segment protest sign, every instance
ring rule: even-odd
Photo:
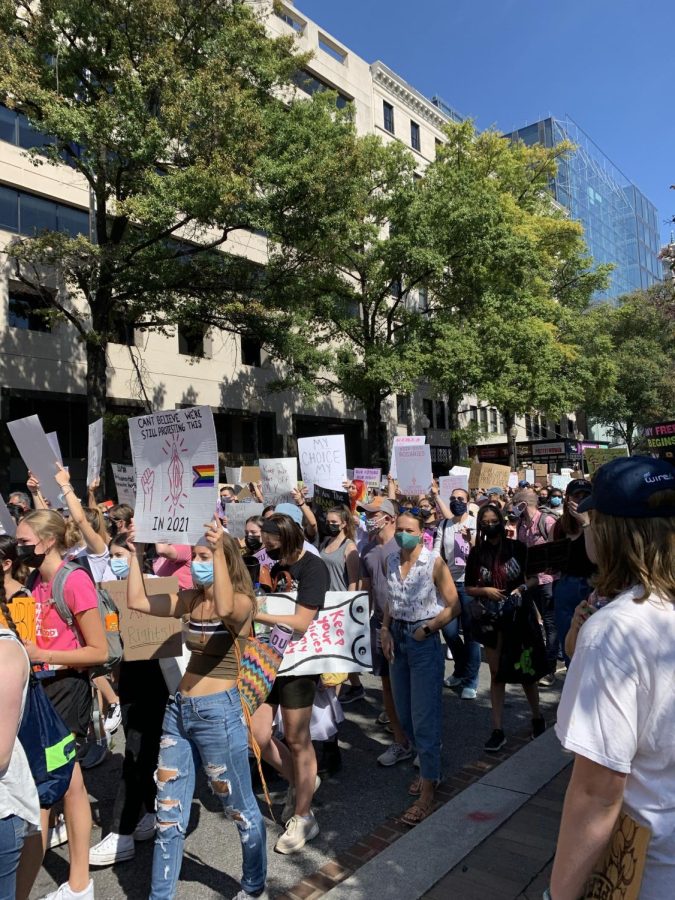
[[[508,466],[503,466],[491,463],[474,463],[471,467],[469,477],[469,488],[486,490],[492,487],[499,487],[505,490],[507,488],[510,475],[510,470]]]
[[[0,495],[0,532],[14,537],[16,530],[16,525],[15,521],[11,515],[3,498]]]
[[[367,592],[338,592],[328,591],[325,597],[325,604],[302,638],[289,642],[279,673],[285,675],[304,675],[334,672],[360,672],[369,670],[372,664],[369,625],[369,606]],[[272,615],[292,615],[295,611],[295,593],[291,592],[287,594],[270,594],[265,599],[265,611]]]
[[[261,479],[261,471],[259,466],[243,466],[241,470],[241,483],[246,484],[252,483],[257,484]]]
[[[120,630],[124,646],[123,657],[126,662],[134,661],[178,657],[182,656],[181,622],[180,618],[154,616],[133,610],[128,610],[126,598],[127,580],[102,582],[101,587],[106,590],[118,609]],[[179,587],[176,576],[156,578],[143,578],[147,597],[178,593]]]
[[[441,498],[447,502],[454,490],[461,489],[468,492],[468,477],[460,475],[461,476],[443,476],[439,478],[439,494]]]
[[[547,483],[548,471],[548,464],[534,464],[534,468],[535,480],[543,484]]]
[[[330,509],[335,506],[345,506],[349,507],[349,496],[347,492],[330,489],[316,485],[313,500],[313,505],[323,511],[324,515]]]
[[[129,419],[129,425],[132,453],[137,479],[137,495],[134,516],[137,540],[141,542],[166,542],[182,544],[194,544],[204,534],[204,524],[212,520],[217,497],[218,456],[213,416],[209,406],[198,406],[184,409],[164,411]]]
[[[431,447],[425,443],[417,445],[397,445],[394,449],[398,486],[400,493],[405,496],[418,496],[427,492],[431,486],[433,478],[431,462]]]
[[[382,477],[381,468],[355,468],[353,471],[353,480],[358,480],[363,481],[368,487],[380,487]]]
[[[103,419],[101,418],[89,425],[88,434],[88,455],[87,478],[86,483],[88,487],[96,480],[100,478],[103,448]]]
[[[416,446],[425,444],[425,436],[403,435],[398,435],[394,437],[392,446],[389,472],[395,480],[398,477],[397,472],[395,454],[396,447],[401,446]]]
[[[536,479],[535,472],[533,468],[527,468],[525,471],[525,479],[529,484],[530,486],[533,485]]]
[[[517,488],[518,482],[519,481],[518,472],[510,472],[508,482],[508,487],[513,489]]]
[[[643,437],[649,453],[660,458],[665,459],[675,464],[675,421],[669,421],[651,425],[644,428],[643,433]]]
[[[449,471],[449,475],[454,476],[466,476],[468,482],[471,469],[463,466],[455,465]]]
[[[226,483],[233,485],[241,483],[242,479],[242,467],[229,467],[225,466],[226,479]]]
[[[571,477],[567,475],[557,474],[551,474],[550,479],[551,487],[562,491],[566,491],[567,485],[572,481]]]
[[[11,617],[20,638],[24,642],[28,641],[35,642],[36,638],[36,628],[35,601],[32,595],[27,596],[15,595],[11,601],[8,600],[8,605]],[[12,627],[0,610],[0,627]]]
[[[248,519],[254,516],[261,516],[265,504],[252,502],[227,504],[224,513],[227,519],[227,530],[233,538],[240,539],[245,537],[245,524]]]
[[[63,460],[57,433],[58,432],[54,431],[46,434],[47,439],[53,451],[56,458],[61,465],[63,465]]]
[[[318,484],[329,489],[340,490],[346,478],[346,456],[344,435],[328,435],[326,436],[299,438],[297,441],[301,475],[309,491],[309,496],[313,495],[314,485]]]
[[[40,494],[55,508],[63,507],[65,503],[61,495],[61,489],[55,480],[57,458],[36,414],[28,417],[8,423],[8,428],[23,460],[27,467],[40,482]]]
[[[297,458],[260,459],[259,463],[262,485],[262,491],[265,504],[275,504],[286,501],[292,500],[291,490],[297,486]]]
[[[589,475],[592,477],[600,466],[609,461],[616,458],[627,457],[627,448],[586,448],[584,450],[584,457],[588,470]]]
[[[560,472],[560,474],[564,476],[569,476],[571,479],[573,470],[572,468],[565,467],[561,467]]]
[[[119,503],[124,503],[134,508],[136,497],[136,479],[134,466],[121,464],[111,464],[114,479]]]

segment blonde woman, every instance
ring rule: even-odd
[[[589,558],[597,564],[596,591],[607,603],[581,625],[559,707],[556,730],[563,746],[577,754],[565,801],[550,889],[552,900],[578,900],[585,883],[606,846],[622,807],[633,819],[652,830],[640,893],[641,900],[662,900],[673,895],[675,873],[675,468],[666,461],[645,457],[623,458],[604,464],[595,476],[592,495],[578,504],[579,513],[590,511],[590,521],[583,529]]]

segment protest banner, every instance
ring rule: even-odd
[[[12,536],[14,536],[16,532],[16,524],[14,519],[10,513],[8,508],[3,498],[0,495],[0,532]]]
[[[600,466],[613,459],[624,457],[628,455],[626,448],[592,448],[584,447],[584,458],[590,476],[592,477]]]
[[[534,464],[534,468],[535,480],[542,484],[542,485],[547,483],[548,474],[549,472],[547,464],[540,464],[536,463],[538,464]]]
[[[243,539],[245,535],[245,524],[248,519],[255,516],[261,516],[265,504],[253,502],[244,502],[226,504],[225,515],[227,519],[227,530],[233,538],[239,539]]]
[[[660,458],[665,459],[675,464],[675,421],[669,421],[654,424],[643,428],[643,438],[649,453]]]
[[[89,425],[88,434],[88,452],[87,479],[86,483],[88,488],[95,480],[100,478],[103,450],[103,419],[101,418]]]
[[[53,508],[60,508],[66,505],[61,495],[61,489],[55,480],[57,458],[36,414],[28,417],[13,421],[8,423],[8,429],[26,466],[40,482],[40,492]]]
[[[134,516],[137,540],[141,542],[166,542],[182,544],[195,544],[204,533],[204,525],[213,519],[217,496],[218,455],[212,411],[208,406],[197,406],[184,409],[163,411],[130,419],[129,425],[132,453],[137,479],[137,495]]]
[[[247,485],[250,483],[257,484],[261,479],[261,471],[259,466],[243,466],[241,469],[240,479],[241,477],[241,483]]]
[[[11,617],[20,638],[23,642],[30,641],[34,643],[36,639],[36,628],[35,601],[32,595],[26,596],[15,595],[10,602],[8,598],[8,605]],[[12,628],[9,623],[0,610],[0,627]]]
[[[259,460],[262,485],[262,492],[265,504],[276,504],[287,501],[292,501],[291,490],[297,486],[297,458],[287,458],[265,459]]]
[[[344,436],[340,434],[312,437],[298,438],[297,442],[301,476],[307,487],[310,498],[313,494],[314,485],[319,484],[323,487],[336,490],[340,490],[346,478],[346,456]]]
[[[323,511],[324,514],[333,507],[338,506],[345,506],[349,507],[349,496],[347,492],[325,488],[316,484],[313,500],[313,505]]]
[[[367,592],[338,592],[328,591],[325,597],[325,604],[302,638],[289,642],[279,673],[285,675],[304,675],[334,672],[366,672],[372,666],[369,624],[369,605]],[[295,611],[295,592],[284,594],[270,594],[265,599],[265,611],[272,615],[292,615]]]
[[[133,465],[116,464],[112,463],[111,467],[114,479],[119,503],[126,504],[134,508],[136,499],[136,482],[135,469]]]
[[[567,485],[572,481],[571,477],[567,475],[557,474],[551,474],[550,479],[551,487],[562,491],[566,491]]]
[[[127,586],[126,580],[102,582],[101,587],[106,590],[118,609],[120,630],[123,643],[123,657],[126,662],[180,657],[182,653],[182,623],[180,618],[153,616],[127,608],[126,594]],[[176,594],[179,589],[177,577],[172,576],[159,578],[144,578],[146,594],[150,597],[165,594]]]
[[[469,477],[469,487],[471,490],[476,489],[486,490],[492,487],[499,487],[505,490],[508,486],[509,477],[511,473],[509,467],[491,463],[474,463],[471,467]]]
[[[390,466],[389,472],[395,480],[398,476],[396,467],[395,450],[397,446],[416,446],[425,444],[426,439],[424,435],[419,436],[411,435],[398,435],[394,437],[391,451]]]
[[[431,447],[425,443],[416,445],[397,445],[394,449],[398,486],[400,493],[404,496],[418,496],[427,492],[431,486],[433,478],[431,462]]]
[[[369,487],[375,487],[379,488],[382,480],[382,473],[380,468],[354,468],[353,480],[359,480],[365,483]]]
[[[47,439],[53,451],[56,458],[61,465],[63,465],[63,460],[57,433],[58,432],[54,431],[46,434]]]
[[[226,480],[226,484],[236,485],[242,482],[242,467],[231,467],[225,466]]]
[[[443,476],[439,478],[439,494],[441,498],[447,502],[454,490],[461,489],[468,492],[468,477],[462,475],[456,476]]]

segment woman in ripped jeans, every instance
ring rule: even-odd
[[[239,550],[232,538],[225,534],[216,519],[193,550],[192,572],[195,589],[147,598],[141,572],[143,545],[133,545],[133,532],[130,538],[132,553],[127,585],[127,607],[156,616],[188,617],[189,634],[186,644],[192,655],[177,692],[169,698],[164,719],[157,774],[157,827],[153,860],[150,900],[169,900],[175,896],[195,783],[196,766],[200,760],[215,796],[221,801],[226,817],[234,822],[239,832],[243,858],[242,888],[234,900],[260,896],[264,891],[266,875],[266,835],[262,816],[252,790],[248,757],[248,735],[236,682],[238,673],[237,639],[241,653],[250,630],[255,607],[252,585]]]

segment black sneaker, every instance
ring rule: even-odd
[[[506,738],[503,730],[499,729],[494,729],[491,736],[484,746],[484,750],[488,752],[498,752],[506,743]]]
[[[546,726],[545,720],[542,716],[538,718],[532,718],[532,739],[535,739],[540,736],[545,732]]]
[[[359,700],[365,699],[365,691],[362,685],[351,685],[339,693],[339,700],[342,705],[347,705]]]
[[[319,757],[317,770],[319,774],[335,775],[341,770],[342,766],[341,754],[339,746],[336,741],[325,741],[323,743]]]

